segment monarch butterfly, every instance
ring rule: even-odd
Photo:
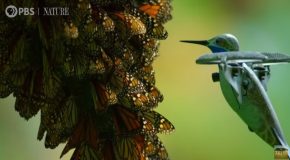
[[[121,89],[118,93],[118,97],[120,98],[120,102],[125,101],[126,101],[132,105],[128,105],[131,106],[130,108],[138,109],[144,110],[151,109],[157,105],[157,104],[163,100],[163,97],[157,89],[158,88],[151,87],[151,85],[142,82],[142,79],[140,80],[131,74],[129,73],[123,73],[119,71],[119,72],[115,73],[118,74],[121,80],[117,80],[120,82],[113,82],[115,86],[116,84],[114,83],[122,83],[119,81],[123,80],[123,84],[124,84]],[[123,105],[127,106],[126,103]],[[139,76],[141,75],[136,75]]]
[[[68,24],[67,23],[63,24],[65,25],[64,29],[65,33],[66,36],[70,38],[74,38],[74,39],[78,37],[79,36],[79,32],[77,27],[72,23]]]
[[[11,71],[7,73],[7,76],[9,79],[10,84],[14,87],[19,87],[23,85],[25,81],[25,78],[28,76],[26,75],[30,73],[29,72],[28,68],[29,69],[27,65],[23,65],[22,67],[16,68]],[[22,71],[22,69],[27,69],[27,70]]]
[[[146,155],[151,155],[155,153],[156,151],[156,144],[153,143],[155,142],[150,139],[147,138],[149,137],[146,137],[145,142],[145,144],[144,151]]]
[[[143,94],[138,93],[138,94],[133,95],[133,98],[132,99],[135,106],[139,108],[140,107],[141,109],[141,107],[145,109],[148,109],[152,107],[153,105],[151,104],[148,96],[147,93],[141,93]]]
[[[136,135],[138,136],[129,137],[125,136],[119,136],[114,139],[113,147],[116,154],[115,155],[117,160],[125,160],[123,159],[130,160],[135,160],[139,159],[143,160],[145,159],[143,154],[142,153],[144,146],[144,136],[140,135]]]
[[[26,73],[25,76],[24,80],[21,85],[18,89],[17,93],[15,93],[16,99],[15,105],[15,109],[18,111],[21,116],[27,119],[31,118],[33,116],[38,112],[41,107],[45,106],[50,99],[51,98],[50,96],[45,94],[43,84],[44,82],[42,73],[38,70],[36,71],[31,71]],[[8,86],[10,86],[9,83]]]
[[[20,116],[21,116],[28,120],[30,118],[33,116],[39,111],[40,107],[40,106],[33,104],[32,105],[32,101],[27,97],[22,96],[18,95],[15,104],[15,110],[19,112]]]
[[[167,32],[163,26],[163,25],[155,23],[153,28],[152,29],[148,31],[148,35],[149,34],[151,38],[155,38],[161,40],[163,40],[167,38],[168,37],[168,33]]]
[[[92,59],[90,60],[89,73],[93,75],[96,74],[101,74],[105,73],[106,69],[104,64],[102,60],[100,59]]]
[[[163,133],[171,133],[175,129],[171,122],[169,121],[164,117],[160,114],[154,111],[144,111],[146,112],[142,112],[143,118],[143,123],[147,125],[144,125],[143,127],[144,131],[154,132]],[[149,125],[151,124],[152,126]]]
[[[62,85],[61,81],[60,76],[57,72],[49,71],[48,72],[44,72],[43,81],[42,79],[43,86],[43,90],[46,97],[50,98],[54,98],[60,94],[62,94],[58,92],[61,90],[61,85]],[[38,89],[39,91],[39,88],[35,88]]]
[[[63,109],[64,108],[66,108],[66,111],[63,112],[64,116],[63,114],[64,119],[63,117],[64,124],[66,124],[66,128],[71,128],[75,127],[79,119],[78,118],[79,114],[79,110],[78,110],[76,101],[77,97],[72,95],[68,97],[67,97],[65,101]]]
[[[12,93],[16,96],[15,107],[22,117],[28,119],[34,115],[40,110],[41,118],[37,139],[45,138],[45,148],[54,148],[63,142],[67,142],[62,155],[75,148],[71,159],[78,160],[107,159],[105,160],[167,159],[168,155],[164,147],[157,137],[157,133],[170,133],[174,128],[170,122],[162,116],[151,111],[164,98],[155,85],[155,80],[152,62],[158,54],[159,40],[167,38],[167,33],[162,25],[170,16],[171,7],[168,0],[145,0],[141,1],[135,0],[126,1],[120,0],[86,0],[66,2],[60,0],[59,4],[71,9],[69,16],[49,17],[35,17],[36,21],[31,21],[31,17],[21,17],[10,19],[5,15],[0,17],[0,97],[4,97]],[[44,1],[41,6],[54,6],[55,2]],[[31,5],[36,7],[40,4],[35,0],[31,0]],[[0,3],[6,7],[6,2]],[[28,6],[24,0],[23,5]]]
[[[172,17],[171,13],[172,7],[170,4],[170,1],[172,0],[158,0],[159,1],[157,3],[161,6],[160,9],[159,13],[156,18],[159,22],[164,23],[171,19]]]
[[[163,101],[163,96],[160,92],[156,87],[152,86],[150,89],[149,94],[153,97],[155,101],[159,102]]]
[[[155,2],[153,1],[152,1],[148,3],[144,3],[139,6],[139,10],[155,19],[160,22],[163,23],[164,23],[170,19],[171,19],[171,13],[170,15],[171,10],[170,1],[168,0],[159,0]]]
[[[111,89],[110,85],[104,85],[100,83],[96,83],[94,84],[96,89],[96,90],[98,98],[98,99],[100,102],[100,106],[94,106],[98,108],[96,109],[100,109],[100,107],[103,109],[108,107],[110,105],[116,104],[118,101],[116,93]]]
[[[100,6],[104,7],[112,5],[110,6],[121,6],[127,4],[125,3],[129,3],[127,1],[119,0],[113,0],[115,1],[109,0],[91,0],[90,3],[94,6]]]
[[[0,76],[3,75],[3,74],[5,70],[8,66],[7,63],[10,61],[8,61],[10,57],[8,51],[8,46],[3,46],[4,47],[0,49],[0,54],[1,52],[0,57]],[[5,41],[4,37],[6,36],[4,34],[3,36],[0,32],[0,36],[3,38],[0,38],[0,44],[2,47],[1,43],[2,44],[1,42],[4,42]],[[0,25],[2,25],[1,23]],[[0,31],[1,33],[1,29]]]
[[[97,156],[95,148],[97,148],[99,143],[100,139],[98,139],[99,135],[99,133],[93,122],[90,115],[83,115],[87,117],[84,119],[80,119],[75,127],[76,127],[68,141],[68,142],[63,150],[61,154],[61,157],[68,152],[71,148],[76,148],[71,159],[81,160],[84,159],[80,156],[85,156],[89,157],[93,156],[93,157]],[[84,153],[84,150],[90,151],[88,155],[88,153]],[[93,150],[91,149],[94,148]]]
[[[12,88],[6,80],[2,80],[0,77],[0,98],[4,98],[10,95],[13,91],[13,89]]]
[[[102,24],[106,32],[114,31],[115,27],[114,21],[108,16],[106,14],[103,19],[103,23]]]
[[[107,140],[104,142],[103,143],[102,151],[103,155],[103,159],[108,160],[115,160],[116,158],[115,159],[115,154],[111,154],[114,153],[113,145],[111,140]]]
[[[64,73],[66,77],[75,77],[79,79],[83,79],[87,77],[88,75],[89,66],[90,66],[89,60],[89,56],[84,55],[80,55],[76,53],[80,50],[74,50],[72,48],[65,59],[64,63],[62,65],[62,70]],[[48,71],[47,74],[49,74]]]
[[[96,160],[101,158],[99,157],[101,157],[99,152],[94,149],[89,145],[85,143],[81,143],[81,145],[77,147],[76,148],[73,154],[71,159],[74,160]]]
[[[123,23],[124,23],[128,26],[129,30],[129,33],[132,35],[136,35],[145,34],[146,32],[146,28],[144,24],[139,18],[132,15],[128,13],[124,12],[118,12],[120,13],[115,13],[115,15],[121,19]]]
[[[156,18],[157,15],[159,11],[161,6],[159,5],[152,5],[148,4],[144,4],[139,6],[139,10],[140,10],[145,13],[149,15],[154,18]]]
[[[140,35],[132,37],[133,44],[134,42],[137,49],[137,46],[140,51],[142,55],[140,59],[142,66],[147,66],[151,64],[154,59],[158,54],[159,40],[158,40],[154,38],[150,38],[147,34],[145,35]]]
[[[156,160],[154,159],[163,160],[168,160],[168,154],[164,146],[157,136],[155,135],[146,135],[145,138],[145,147],[144,151],[147,158],[148,159],[149,159]]]
[[[109,32],[114,31],[115,27],[115,24],[113,20],[109,17],[107,12],[103,10],[100,7],[94,6],[92,8],[92,19],[93,19],[95,23],[100,24],[104,27],[104,31],[107,32]]]
[[[136,73],[138,73],[138,77],[142,78],[143,82],[144,80],[146,84],[146,86],[150,86],[155,85],[155,78],[154,73],[155,73],[152,66],[150,65],[142,67],[140,71],[138,72]]]
[[[60,143],[65,141],[69,133],[68,131],[68,127],[74,126],[75,121],[70,121],[70,123],[65,123],[69,120],[64,118],[70,118],[70,116],[74,116],[77,114],[73,113],[74,114],[70,115],[67,114],[72,113],[68,111],[74,106],[67,106],[75,103],[65,103],[68,101],[66,97],[62,93],[64,92],[60,90],[60,94],[53,98],[53,100],[46,99],[46,101],[42,102],[40,115],[41,113],[41,120],[40,124],[37,139],[41,140],[46,132],[45,142],[45,146],[50,148],[54,148]],[[18,97],[17,97],[17,99],[22,99]],[[69,119],[72,120],[74,119]]]
[[[149,55],[145,57],[147,58],[156,57],[151,55],[155,55],[158,47],[159,45],[159,40],[155,39],[156,38],[151,38],[147,35],[142,36],[144,37],[139,36],[140,38],[141,40],[142,38],[142,47],[143,51],[149,53]],[[151,53],[150,51],[155,51],[155,52]]]
[[[124,107],[120,105],[114,105],[109,108],[112,109],[113,120],[116,132],[115,131],[116,135],[133,135],[138,134],[141,132],[142,128],[142,123],[141,119],[139,119],[138,115],[134,112],[129,110],[129,109]]]
[[[143,83],[133,75],[132,74],[127,72],[124,78],[123,79],[124,83],[126,87],[126,90],[127,94],[136,95],[133,97],[136,97],[138,93],[139,94],[140,94],[145,91],[145,88]]]
[[[123,98],[127,98],[132,105],[136,107],[135,109],[146,110],[154,108],[161,99],[162,101],[162,95],[155,93],[157,91],[153,90],[152,89],[152,93],[149,92],[151,91],[146,89],[146,85],[144,84],[138,79],[134,76],[128,73],[125,79],[126,82],[124,83],[128,85],[128,87],[125,87],[121,93],[126,97]]]
[[[134,57],[134,53],[133,50],[129,47],[125,47],[123,50],[122,58],[124,67],[129,68],[127,69],[131,68],[132,65],[135,64],[136,60],[135,61],[136,57],[135,55]]]

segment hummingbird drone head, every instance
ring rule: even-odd
[[[213,39],[208,40],[209,44],[208,43],[207,47],[210,48],[213,53],[220,52],[238,51],[239,51],[239,44],[238,40],[234,35],[230,34],[223,34],[212,38]]]
[[[198,44],[206,46],[214,53],[221,52],[238,51],[239,51],[239,44],[237,39],[234,35],[230,34],[224,34],[213,37],[209,40],[198,40],[200,41],[192,40],[185,40],[180,42],[191,43]]]

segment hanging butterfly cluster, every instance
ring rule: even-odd
[[[163,26],[164,23],[171,19],[170,10],[171,12],[170,0],[47,0],[41,1],[33,0],[25,1],[5,0],[0,2],[0,9],[3,14],[6,6],[12,4],[16,6],[51,7],[69,7],[69,16],[44,16],[40,15],[28,16],[17,16],[13,18],[9,18],[2,14],[0,20],[0,97],[4,98],[12,93],[16,97],[15,108],[21,116],[28,120],[40,111],[41,119],[38,135],[39,141],[45,136],[45,148],[55,148],[61,143],[67,142],[62,154],[63,155],[75,147],[71,160],[96,160],[100,159],[111,160],[129,160],[146,159],[159,160],[168,159],[168,155],[162,143],[157,137],[157,133],[171,133],[175,127],[164,117],[153,110],[164,98],[155,86],[155,79],[152,63],[158,52],[159,40],[167,39],[167,33]]]

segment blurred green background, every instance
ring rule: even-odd
[[[170,135],[160,135],[170,155],[172,160],[209,160],[213,159],[220,160],[273,160],[273,149],[265,143],[253,133],[249,132],[247,127],[230,108],[224,99],[218,84],[211,81],[211,73],[218,71],[216,66],[199,66],[194,63],[195,59],[201,55],[210,51],[206,48],[201,46],[179,43],[179,40],[188,39],[207,39],[222,33],[231,33],[237,36],[240,42],[241,50],[251,50],[275,52],[290,53],[290,0],[285,0],[199,0],[174,0],[173,20],[166,25],[169,33],[169,38],[161,43],[160,55],[155,62],[157,85],[166,97],[157,110],[167,117],[176,126],[176,131]],[[0,160],[51,160],[58,159],[64,145],[60,145],[56,150],[45,149],[43,143],[36,140],[39,122],[39,114],[27,122],[14,111],[14,99],[10,97],[0,101]],[[269,83],[269,95],[277,113],[286,137],[290,144],[290,65],[278,65],[272,67],[272,76]],[[62,159],[68,160],[72,151]]]

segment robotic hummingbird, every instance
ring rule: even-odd
[[[226,100],[231,107],[248,126],[249,130],[255,133],[268,144],[275,148],[275,153],[277,153],[278,158],[284,158],[283,153],[288,160],[290,156],[289,148],[273,106],[266,92],[267,90],[267,83],[270,77],[270,65],[274,64],[289,63],[290,61],[290,56],[284,54],[278,53],[249,52],[239,51],[239,44],[237,38],[230,34],[224,34],[215,37],[209,40],[195,41],[180,41],[182,42],[198,44],[206,46],[215,54],[206,54],[200,57],[196,61],[197,64],[217,64],[219,69],[219,73],[213,73],[212,78],[214,82],[220,82],[222,92]]]

